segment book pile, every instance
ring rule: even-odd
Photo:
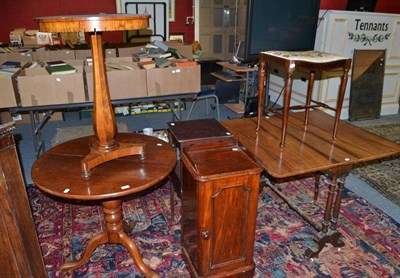
[[[133,54],[133,60],[137,62],[141,68],[145,69],[160,68],[174,67],[189,66],[193,66],[198,64],[195,61],[187,59],[183,59],[181,54],[175,49],[168,46],[162,42],[156,40],[151,44],[147,44],[145,51],[138,52]]]
[[[17,52],[12,48],[8,47],[0,47],[0,53],[13,53]]]
[[[12,68],[20,68],[21,66],[21,62],[15,61],[7,61],[3,63],[0,66],[1,69]]]
[[[72,66],[61,60],[56,60],[58,61],[46,61],[47,65],[45,68],[49,74],[54,75],[61,75],[75,73],[77,72],[77,69]]]
[[[12,70],[13,69],[8,69],[0,68],[0,77],[11,76],[15,74],[17,72]]]
[[[140,69],[138,65],[137,64],[133,62],[124,61],[108,62],[110,61],[106,62],[105,63],[107,71],[118,70],[135,70]]]
[[[152,59],[151,61],[147,61],[139,62],[139,66],[144,69],[151,69],[156,68],[156,64]]]

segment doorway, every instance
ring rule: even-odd
[[[240,40],[244,40],[247,4],[247,0],[195,0],[195,40],[199,41],[202,47],[203,55],[205,57],[212,57],[224,60],[231,60],[235,52],[236,45]]]

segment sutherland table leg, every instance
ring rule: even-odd
[[[344,191],[344,182],[346,177],[351,170],[351,166],[342,166],[331,170],[332,174],[333,174],[331,182],[328,189],[328,194],[322,226],[321,230],[315,240],[318,246],[317,248],[310,248],[306,250],[305,255],[310,258],[318,256],[321,251],[328,242],[335,247],[340,247],[344,246],[344,242],[341,239],[341,233],[337,230],[338,216],[339,218],[343,189]]]
[[[103,204],[104,215],[106,224],[106,231],[96,236],[90,240],[82,256],[78,261],[71,263],[67,263],[61,266],[61,271],[65,271],[77,269],[88,261],[92,253],[98,245],[105,243],[114,243],[121,244],[125,247],[140,270],[146,277],[159,277],[157,273],[156,273],[145,265],[140,255],[139,250],[134,242],[125,234],[123,227],[124,227],[122,211],[122,200],[112,200],[110,201],[104,201]]]

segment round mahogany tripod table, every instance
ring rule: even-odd
[[[144,155],[138,155],[126,156],[103,163],[92,169],[90,180],[81,176],[80,161],[91,151],[89,147],[91,136],[75,139],[56,146],[47,151],[35,161],[31,171],[33,182],[42,190],[57,197],[79,200],[100,200],[103,206],[105,221],[105,231],[90,240],[82,256],[78,261],[61,265],[61,271],[74,270],[86,263],[97,246],[104,243],[116,243],[121,244],[127,249],[135,263],[146,277],[159,277],[156,273],[144,264],[137,246],[124,230],[121,197],[145,190],[151,187],[166,178],[174,168],[176,163],[176,156],[174,151],[168,143],[153,137],[139,134],[123,133],[117,135],[118,142],[133,144],[140,143],[144,144]]]

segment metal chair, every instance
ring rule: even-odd
[[[215,104],[215,108],[217,112],[217,120],[220,121],[220,117],[219,104],[218,96],[216,95],[216,91],[214,86],[210,86],[208,85],[206,86],[202,86],[200,91],[191,106],[188,114],[186,119],[187,121],[190,117],[195,106],[199,100],[205,100],[207,115],[209,114],[209,105],[208,100],[210,99],[214,99]]]

